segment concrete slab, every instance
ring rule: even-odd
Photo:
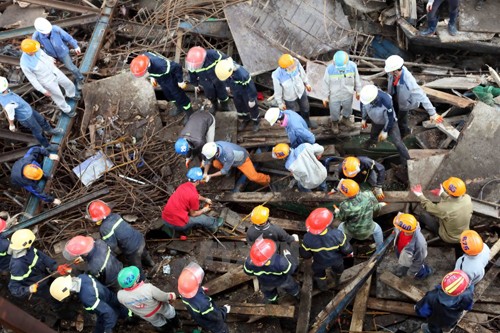
[[[459,30],[464,31],[486,32],[499,33],[500,31],[500,24],[498,24],[500,17],[500,2],[496,1],[488,1],[490,0],[484,2],[482,9],[479,11],[474,10],[476,1],[460,1],[459,20]]]
[[[471,77],[447,77],[438,79],[428,83],[424,84],[424,86],[436,89],[451,89],[468,90],[473,88],[481,84],[481,77],[477,76],[473,76]]]
[[[437,169],[438,169],[446,155],[444,154],[437,154],[439,155],[430,156],[418,159],[413,159],[408,161],[408,171],[409,181],[410,187],[415,185],[420,184],[425,188],[427,188],[431,181]]]
[[[442,43],[453,43],[465,41],[481,40],[488,41],[494,37],[495,33],[485,32],[480,32],[460,31],[454,36],[450,35],[447,28],[447,24],[443,25],[438,25],[437,29],[437,33],[438,37]]]
[[[429,247],[426,263],[431,266],[435,273],[425,280],[421,281],[414,280],[410,280],[412,285],[424,291],[431,290],[435,285],[439,284],[443,276],[454,268],[455,262],[455,254],[453,248],[447,248]],[[380,281],[376,280],[376,297],[384,299],[403,301],[409,301],[410,299]],[[377,268],[377,275],[380,276],[385,271],[394,272],[397,265],[397,260],[394,251],[386,255],[384,259]]]

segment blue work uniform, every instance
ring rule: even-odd
[[[232,167],[238,167],[242,165],[246,160],[249,156],[248,151],[240,146],[230,142],[222,141],[215,141],[218,147],[219,155],[215,157],[224,167],[220,170],[222,175],[226,175]]]
[[[50,153],[45,148],[38,146],[32,146],[28,151],[24,156],[24,157],[15,162],[12,168],[11,177],[11,183],[15,186],[21,187],[25,189],[34,195],[41,200],[48,203],[52,203],[54,201],[54,197],[51,195],[43,192],[38,186],[39,181],[27,179],[23,174],[23,170],[26,165],[30,164],[34,164],[41,167],[39,161],[41,157],[47,157]],[[41,179],[46,179],[44,175]]]
[[[110,247],[102,240],[95,240],[93,249],[86,255],[82,256],[87,263],[87,268],[88,272],[99,280],[107,287],[112,287],[119,291],[119,286],[117,280],[118,273],[123,268],[123,264],[118,260],[112,252]]]
[[[7,251],[9,247],[10,243],[9,239],[6,238],[2,235],[0,235],[0,272],[8,272],[11,258],[11,255],[8,254]]]
[[[367,183],[372,187],[378,187],[382,188],[385,180],[385,167],[381,164],[372,159],[365,156],[357,156],[360,162],[360,170],[358,174],[354,177],[349,177],[343,173],[342,164],[340,164],[338,170],[340,178],[346,177],[355,180],[358,184]]]
[[[78,294],[79,298],[85,309],[87,311],[93,314],[96,314],[97,318],[93,333],[107,333],[112,331],[117,322],[118,318],[127,318],[129,314],[128,309],[119,303],[116,294],[107,288],[92,276],[86,274],[82,274],[77,277],[81,279],[80,291]]]
[[[286,256],[278,254],[274,254],[269,261],[262,266],[256,266],[251,260],[249,256],[244,263],[244,271],[247,275],[256,276],[259,282],[260,287],[264,295],[269,302],[275,302],[278,297],[278,287],[284,289],[289,294],[296,297],[300,291],[300,286],[291,275],[295,272],[296,267]]]
[[[257,90],[255,84],[247,70],[241,66],[235,63],[236,68],[231,76],[226,80],[233,94],[233,101],[237,110],[238,114],[247,117],[255,121],[259,119],[259,111],[257,103]],[[248,104],[251,101],[256,103],[251,109]]]
[[[149,77],[153,77],[160,86],[164,95],[168,101],[174,101],[179,109],[186,111],[190,109],[191,105],[189,98],[184,91],[177,85],[184,82],[182,68],[179,64],[157,53],[147,52],[143,54],[148,57],[150,61],[150,65],[148,68]]]
[[[195,296],[190,298],[181,297],[183,303],[185,304],[186,308],[195,322],[203,328],[213,333],[230,333],[225,322],[227,315],[227,309],[224,307],[218,307],[209,296],[205,295],[201,286],[200,286]]]
[[[315,137],[313,133],[309,130],[306,121],[298,114],[294,111],[290,110],[286,110],[282,112],[288,117],[288,122],[285,128],[287,134],[289,139],[291,148],[297,148],[301,144],[306,142],[311,144],[315,144]]]
[[[226,89],[226,84],[218,79],[215,73],[215,67],[220,60],[228,58],[224,53],[216,50],[207,50],[204,62],[201,68],[193,71],[189,71],[190,83],[196,86],[202,85],[205,96],[212,101],[216,101],[217,99],[222,102],[226,102],[229,98]]]

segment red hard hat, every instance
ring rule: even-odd
[[[193,71],[201,68],[202,67],[206,57],[206,51],[203,47],[195,46],[197,47],[192,47],[188,52],[185,60],[186,68],[189,71]]]
[[[270,260],[276,251],[277,247],[274,241],[268,239],[264,239],[259,237],[252,246],[250,252],[250,258],[253,264],[257,266],[262,266],[269,260]]]
[[[470,279],[468,275],[464,271],[460,270],[454,270],[446,275],[442,280],[441,285],[442,289],[447,295],[452,296],[457,296],[461,294],[468,288],[470,283]]]
[[[87,209],[87,213],[93,222],[97,222],[102,220],[106,218],[106,217],[110,215],[111,211],[110,207],[107,204],[100,200],[93,200],[88,204]]]
[[[7,226],[7,222],[4,220],[0,218],[0,233],[4,231],[5,230]]]
[[[71,259],[79,256],[88,254],[92,250],[94,246],[94,238],[87,236],[80,236],[82,235],[74,237],[66,243],[64,250],[64,255],[66,259],[71,260]]]
[[[306,228],[309,233],[314,234],[320,234],[330,225],[333,220],[333,213],[326,208],[318,208],[313,210],[306,220]]]
[[[145,75],[150,64],[150,62],[149,58],[145,55],[140,55],[135,58],[132,61],[130,65],[130,69],[133,75],[137,77],[141,77]]]
[[[204,270],[196,263],[192,262],[186,266],[181,273],[178,279],[178,290],[180,295],[185,298],[191,298],[195,296],[204,277]]]

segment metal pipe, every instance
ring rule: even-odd
[[[15,332],[26,332],[49,333],[57,333],[45,324],[19,308],[2,297],[0,297],[0,309],[2,309],[0,312],[0,322],[4,328],[8,328],[13,330]]]
[[[27,2],[32,4],[36,4],[45,7],[49,7],[57,9],[65,10],[66,11],[80,13],[84,14],[95,13],[100,13],[100,10],[95,8],[75,4],[64,1],[50,0],[23,0],[23,2]]]

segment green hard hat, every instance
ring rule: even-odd
[[[119,285],[123,288],[128,288],[132,287],[139,278],[140,276],[140,271],[138,267],[134,266],[130,266],[124,268],[119,272],[117,277]]]

